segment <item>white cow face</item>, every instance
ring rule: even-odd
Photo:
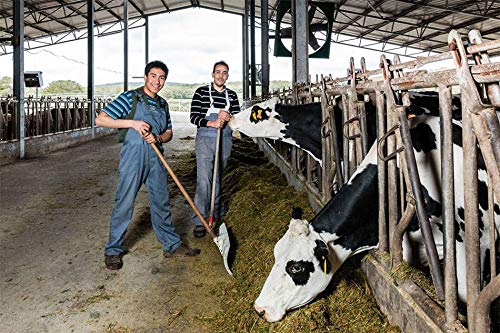
[[[252,137],[264,137],[272,139],[278,139],[283,138],[283,134],[281,132],[286,126],[276,118],[275,106],[279,103],[279,98],[274,97],[269,100],[256,104],[246,109],[231,117],[229,124],[232,130],[236,130]]]
[[[311,301],[327,287],[333,275],[331,261],[327,244],[321,238],[318,233],[314,231],[307,221],[299,219],[292,219],[289,225],[289,229],[277,243],[274,250],[275,263],[265,283],[261,292],[254,305],[256,311],[269,322],[273,322],[281,320],[287,311],[304,305]]]

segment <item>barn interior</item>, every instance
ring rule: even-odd
[[[500,277],[494,263],[499,250],[490,251],[490,277],[467,272],[472,296],[465,306],[459,302],[447,267],[454,266],[435,260],[424,283],[413,283],[396,260],[391,235],[381,233],[382,246],[361,264],[368,280],[358,277],[359,271],[347,266],[345,275],[355,278],[334,281],[327,293],[310,306],[293,312],[280,323],[268,325],[253,313],[252,304],[273,262],[262,265],[263,253],[272,259],[272,246],[261,251],[260,239],[232,239],[243,255],[234,254],[235,281],[227,277],[214,244],[192,238],[189,231],[190,209],[180,194],[172,197],[174,221],[185,238],[209,254],[198,261],[163,262],[148,221],[147,191],[140,191],[133,226],[128,240],[132,254],[128,258],[130,270],[118,274],[107,272],[102,262],[102,247],[117,178],[116,167],[119,149],[109,131],[95,126],[95,115],[105,106],[94,100],[94,39],[113,34],[123,34],[123,90],[129,89],[129,29],[143,29],[145,62],[149,62],[150,17],[199,7],[241,17],[242,28],[243,108],[274,95],[287,104],[322,102],[324,122],[335,105],[345,103],[344,138],[335,144],[331,136],[323,135],[323,165],[317,163],[298,149],[282,143],[257,139],[259,148],[287,179],[275,179],[283,190],[268,189],[271,194],[287,193],[295,201],[278,200],[275,205],[258,209],[260,196],[269,195],[236,182],[234,174],[227,182],[243,188],[229,193],[243,196],[227,219],[234,236],[255,232],[263,237],[268,229],[244,229],[253,222],[263,224],[274,211],[272,232],[266,242],[277,241],[286,229],[288,206],[310,204],[310,219],[353,174],[366,153],[363,121],[346,121],[362,114],[368,93],[377,92],[398,97],[393,101],[384,100],[388,114],[404,104],[404,91],[433,90],[440,94],[462,93],[462,107],[475,116],[470,134],[479,144],[490,178],[488,205],[498,205],[500,191],[498,118],[500,67],[496,57],[500,50],[500,3],[493,1],[417,1],[395,0],[359,1],[211,0],[7,1],[0,0],[0,56],[13,57],[13,96],[0,99],[1,122],[0,150],[3,161],[0,166],[2,267],[0,322],[6,323],[5,332],[37,331],[58,332],[132,332],[139,331],[194,332],[313,331],[366,332],[419,331],[485,332],[498,330],[493,303],[500,297]],[[68,115],[41,117],[31,125],[30,104],[26,104],[25,87],[40,85],[41,76],[24,71],[24,51],[86,39],[88,60],[86,102],[64,106]],[[311,78],[308,62],[334,54],[336,44],[359,47],[360,58],[365,50],[381,51],[388,56],[380,60],[380,68],[365,68],[363,60],[346,64],[347,72]],[[183,181],[192,185],[193,155],[185,153],[194,147],[194,133],[185,117],[179,117],[177,137],[167,154]],[[358,298],[375,300],[380,309],[373,310],[378,327],[366,326],[374,320],[361,317],[334,317],[335,297],[348,297],[341,293],[344,282],[363,292]],[[269,84],[273,69],[268,66],[270,56],[289,57],[293,88],[270,92]],[[385,193],[387,202],[395,201],[418,211],[418,191],[411,185],[411,172],[404,187],[411,188],[416,199],[409,199],[388,188]],[[390,206],[387,213],[391,231],[405,211]],[[445,59],[452,61],[452,67],[429,72],[421,67]],[[472,254],[467,263],[473,272],[483,265]],[[344,144],[344,161],[350,161],[344,168],[334,147]],[[465,189],[477,187],[473,177],[466,177]],[[266,169],[271,166],[248,157],[242,158]],[[465,218],[478,221],[478,212],[470,209]],[[477,206],[478,194],[471,191],[470,207]],[[247,211],[247,197],[252,198],[254,216]],[[479,236],[472,230],[469,244],[479,243]],[[241,155],[258,155],[252,152],[243,144]],[[406,141],[398,133],[392,144]],[[387,117],[385,131],[395,119]],[[266,179],[278,176],[276,168]],[[256,33],[260,33],[260,45],[256,45]],[[414,59],[403,63],[398,57]],[[348,321],[362,326],[346,326]],[[293,185],[301,194],[286,186]]]

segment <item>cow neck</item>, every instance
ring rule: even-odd
[[[378,185],[377,166],[373,163],[367,163],[360,166],[360,171],[354,175],[349,183],[342,187],[338,193],[333,197],[311,221],[312,227],[317,233],[321,234],[323,239],[340,246],[346,250],[353,252],[365,247],[374,247],[378,242]]]

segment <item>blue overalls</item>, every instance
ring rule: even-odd
[[[105,255],[117,255],[125,251],[122,246],[127,228],[131,220],[136,196],[142,184],[145,183],[148,189],[149,195],[151,219],[153,229],[158,239],[163,245],[163,252],[173,251],[181,245],[181,238],[175,231],[172,223],[166,170],[149,144],[134,129],[128,129],[120,155],[119,169],[120,179],[116,192],[115,202],[110,221],[109,241],[105,246]],[[134,120],[142,120],[151,125],[151,132],[155,134],[164,133],[167,129],[167,119],[165,109],[160,107],[159,103],[155,106],[150,106],[143,95],[138,100]],[[161,145],[159,150],[163,152]]]
[[[210,127],[198,127],[195,143],[195,148],[197,164],[197,180],[195,200],[194,201],[202,216],[206,219],[210,215],[210,210],[212,183],[214,161],[216,146],[217,129]],[[215,196],[214,219],[219,219],[222,214],[220,202],[220,188],[222,172],[226,165],[232,148],[232,132],[229,126],[226,125],[222,130],[221,140],[219,169],[217,175]],[[205,119],[209,120],[217,120],[219,109],[213,107],[212,86],[209,84],[210,107],[207,111]],[[195,213],[192,222],[195,226],[202,225],[202,223]],[[226,90],[226,105],[224,109],[229,112],[230,105],[227,88]]]

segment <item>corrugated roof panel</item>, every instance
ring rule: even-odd
[[[447,51],[447,35],[453,27],[465,35],[471,28],[480,29],[485,40],[498,39],[500,35],[500,1],[454,0],[419,0],[417,4],[414,0],[372,0],[368,1],[350,0],[324,1],[336,5],[332,33],[346,34],[346,38],[342,39],[360,45],[385,45],[397,42],[403,50],[409,46],[426,50],[433,48],[438,52]],[[81,29],[83,35],[87,25],[85,16],[87,11],[86,0],[25,0],[25,34],[27,39],[35,39],[60,34],[67,34],[76,29]],[[128,15],[132,25],[141,25],[143,21],[137,22],[137,18],[145,16],[188,8],[197,7],[219,10],[232,13],[243,13],[245,0],[128,0]],[[123,7],[123,0],[95,0],[95,21],[100,33],[118,32],[122,29]],[[13,0],[0,0],[0,39],[0,55],[12,36]],[[269,0],[269,15],[274,21],[278,0]],[[260,1],[256,1],[256,16],[260,16]],[[319,22],[323,19],[316,15],[315,22]],[[107,28],[113,23],[112,29]]]

